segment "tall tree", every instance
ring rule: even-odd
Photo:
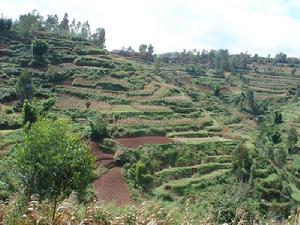
[[[81,29],[81,37],[85,39],[88,39],[89,38],[91,34],[89,22],[87,20],[86,22],[82,24]]]
[[[54,32],[58,32],[59,21],[57,20],[59,20],[57,15],[56,14],[54,15],[48,15],[46,20],[45,23],[45,29],[48,31]]]
[[[147,52],[147,60],[152,61],[153,61],[153,57],[154,47],[150,44],[149,44]]]
[[[60,30],[60,32],[64,34],[68,34],[69,32],[69,22],[68,15],[69,14],[65,13],[63,19],[60,24],[59,26]]]
[[[25,70],[23,71],[22,71],[20,76],[16,84],[16,91],[22,103],[26,99],[31,100],[33,96],[33,86],[31,77],[30,73],[26,70]]]
[[[103,28],[97,28],[95,33],[91,36],[93,43],[101,48],[104,48],[105,46],[105,29]]]
[[[142,58],[145,58],[147,53],[147,45],[145,44],[141,44],[139,47],[139,53]]]
[[[33,10],[32,12],[22,15],[20,15],[19,20],[15,22],[14,27],[16,30],[22,33],[36,32],[37,31],[41,30],[42,26],[43,18],[37,11],[38,10]]]

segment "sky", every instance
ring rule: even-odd
[[[70,21],[74,18],[81,21],[89,21],[93,31],[98,27],[104,27],[106,31],[106,47],[110,50],[131,46],[137,51],[140,44],[152,44],[156,53],[178,51],[195,49],[199,50],[222,49],[227,49],[232,53],[247,52],[253,54],[257,53],[262,56],[273,55],[283,52],[290,56],[300,57],[300,0],[86,0],[82,1],[76,0],[0,0],[0,12],[5,17],[17,19],[19,15],[36,9],[44,16],[51,14],[57,14],[61,20],[64,13],[68,13]]]

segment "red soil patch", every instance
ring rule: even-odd
[[[223,129],[221,133],[221,135],[223,138],[235,140],[240,140],[241,137],[242,136],[238,134],[234,132],[233,133],[231,129],[226,127],[226,128]]]
[[[115,202],[118,206],[129,204],[134,204],[134,203],[130,197],[130,194],[122,174],[122,168],[118,167],[114,167],[107,172],[98,179],[93,182],[93,186],[96,191],[96,197],[98,201],[104,201]]]
[[[206,92],[213,93],[213,91],[211,87],[201,84],[196,84],[198,85],[195,85],[198,90]]]
[[[98,201],[107,201],[114,202],[119,206],[127,204],[135,204],[130,197],[130,194],[126,183],[123,177],[122,172],[122,168],[114,167],[93,182],[93,186],[96,193],[96,197]],[[106,165],[110,164],[114,161],[112,154],[104,153],[100,151],[97,143],[91,142],[89,144],[91,152],[96,158],[96,166],[102,165]]]
[[[145,137],[125,138],[116,139],[116,141],[120,143],[122,145],[128,148],[136,148],[140,146],[140,145],[149,144],[168,144],[173,142],[173,140],[169,138],[165,137],[153,136],[147,136]]]
[[[105,153],[99,150],[99,148],[97,144],[93,142],[91,142],[90,144],[89,142],[90,148],[90,149],[92,153],[96,158],[96,164],[97,166],[102,165],[106,165],[110,164],[114,161],[113,158],[114,156],[111,154]]]
[[[62,85],[67,86],[72,86],[73,82],[72,80],[65,80],[67,81],[63,81],[62,84]]]

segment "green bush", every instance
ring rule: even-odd
[[[98,118],[97,118],[92,121],[90,121],[91,132],[90,135],[91,139],[95,141],[102,141],[103,139],[108,137],[108,133],[106,128],[106,124],[104,123],[102,119]]]
[[[48,48],[48,46],[47,42],[46,42],[42,40],[37,39],[33,41],[32,46],[32,52],[34,57],[43,57],[43,55],[47,52]]]
[[[10,31],[12,26],[12,21],[11,19],[1,18],[0,19],[0,32],[6,31]]]
[[[78,66],[83,66],[100,67],[108,68],[112,69],[115,68],[115,64],[113,62],[106,60],[100,59],[102,58],[86,57],[80,57],[74,60],[74,64]]]

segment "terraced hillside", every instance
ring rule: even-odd
[[[220,75],[213,66],[201,66],[201,75],[192,74],[187,68],[190,64],[180,63],[161,63],[158,73],[153,62],[140,58],[125,57],[99,48],[88,41],[73,39],[49,33],[37,33],[22,37],[13,35],[0,38],[0,115],[0,155],[2,159],[10,155],[11,148],[14,144],[22,142],[22,125],[24,112],[18,103],[19,97],[15,87],[22,72],[26,70],[30,72],[34,88],[32,104],[41,107],[46,100],[54,99],[55,103],[46,115],[51,118],[67,117],[74,128],[87,142],[94,139],[89,146],[96,159],[95,179],[93,183],[93,195],[100,201],[115,201],[118,205],[129,204],[137,204],[146,199],[157,200],[167,205],[179,205],[180,210],[184,210],[185,204],[191,201],[194,205],[191,210],[200,220],[219,207],[229,208],[225,213],[231,218],[236,208],[231,208],[222,201],[222,196],[229,199],[230,206],[247,202],[245,210],[276,213],[281,210],[286,214],[299,203],[300,184],[298,176],[299,159],[298,150],[287,156],[285,167],[279,167],[277,163],[278,153],[270,159],[263,159],[264,164],[260,165],[262,154],[257,139],[263,136],[259,131],[261,119],[273,114],[273,109],[282,112],[283,122],[275,128],[282,132],[282,144],[288,137],[286,129],[292,126],[299,130],[299,105],[295,99],[300,78],[297,74],[291,76],[287,74],[274,75],[264,74],[263,70],[258,73],[248,70],[237,73],[228,71]],[[45,55],[48,65],[37,67],[29,66],[32,59],[31,44],[34,38],[48,42],[49,50]],[[97,138],[92,138],[93,129],[97,130],[100,125],[104,126]],[[262,153],[271,146],[262,145]],[[243,146],[246,152],[239,152],[239,146]],[[276,149],[282,145],[271,144]],[[278,179],[285,174],[287,179]],[[256,150],[251,149],[254,143]],[[240,198],[235,198],[238,192]],[[205,195],[212,196],[206,199]]]

